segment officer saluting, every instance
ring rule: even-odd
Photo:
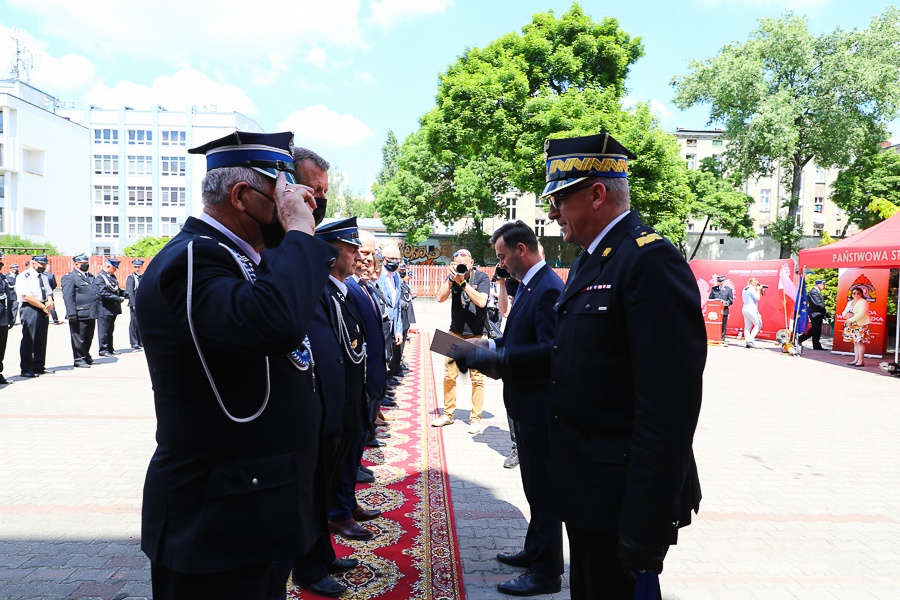
[[[75,265],[73,270],[62,277],[61,282],[63,300],[66,308],[66,316],[69,326],[75,368],[88,368],[94,362],[90,354],[90,347],[93,340],[97,318],[100,316],[101,300],[99,291],[93,284],[93,278],[89,272],[89,257],[85,254],[81,254],[72,258]]]
[[[121,305],[124,300],[124,291],[119,285],[115,274],[120,264],[120,260],[111,257],[106,259],[103,270],[95,277],[93,282],[99,293],[101,300],[100,316],[98,318],[98,334],[99,356],[108,356],[118,354],[114,349],[113,339],[116,317],[122,313]]]
[[[54,372],[45,368],[46,346],[50,312],[53,307],[53,294],[47,278],[44,272],[49,261],[45,255],[32,256],[31,268],[18,276],[16,280],[16,291],[21,303],[22,339],[20,346],[21,376],[32,378],[39,375]]]

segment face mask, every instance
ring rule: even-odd
[[[4,263],[0,262],[0,269],[2,269],[4,265]]]
[[[277,211],[277,207],[273,206],[272,220],[268,223],[264,223],[251,214],[246,211],[243,212],[260,225],[260,230],[265,248],[274,248],[278,246],[284,238],[286,233],[282,225],[278,219]]]
[[[36,267],[36,271],[39,273],[44,273],[46,269],[45,267],[39,266],[40,267]]]
[[[406,277],[407,275],[407,271],[405,270],[401,270],[397,273],[402,277]]]
[[[91,266],[87,263],[83,263],[78,266],[78,269],[83,272],[87,272],[89,270],[89,266]]]
[[[322,222],[325,217],[327,202],[327,198],[317,198],[319,197],[313,199],[315,199],[317,206],[312,212],[314,217],[315,225],[318,226]]]
[[[387,260],[382,263],[385,269],[390,272],[396,272],[399,267],[399,261],[393,261]]]

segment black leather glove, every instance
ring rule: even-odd
[[[502,378],[506,368],[506,356],[503,349],[498,352],[494,352],[484,348],[478,347],[464,355],[457,357],[456,362],[460,372],[464,373],[470,369],[475,369],[493,378]]]
[[[637,572],[645,572],[661,573],[663,569],[663,562],[669,547],[668,545],[645,544],[627,536],[620,535],[618,553],[624,571],[632,580]]]

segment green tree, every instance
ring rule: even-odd
[[[788,258],[793,251],[796,239],[802,171],[811,160],[822,169],[849,165],[852,156],[874,146],[886,138],[886,125],[897,116],[900,105],[900,11],[893,7],[873,19],[868,29],[847,31],[839,29],[815,37],[809,33],[806,20],[790,12],[778,19],[762,19],[747,42],[724,46],[716,57],[690,63],[691,73],[671,80],[676,92],[675,102],[681,109],[700,104],[710,104],[710,123],[723,123],[729,146],[724,155],[727,167],[745,179],[771,174],[776,160],[785,174],[782,184],[790,192],[784,219],[773,228],[773,237],[781,243],[781,258]]]
[[[60,252],[56,246],[50,243],[39,243],[17,235],[9,234],[0,236],[0,248],[4,253],[22,255],[34,254],[36,249],[40,249],[48,255],[60,255]]]
[[[393,131],[389,129],[385,143],[382,149],[382,168],[377,177],[375,185],[383,185],[392,178],[396,174],[398,166],[398,159],[400,152],[400,147],[397,139]]]
[[[687,180],[692,196],[689,211],[689,217],[697,219],[705,219],[699,238],[688,260],[692,260],[699,248],[708,226],[713,223],[737,239],[752,239],[756,237],[753,227],[753,222],[748,213],[748,209],[754,199],[736,188],[725,178],[720,165],[715,158],[710,157],[702,160],[700,170],[687,170]]]
[[[900,204],[900,154],[891,151],[885,152],[878,148],[874,148],[867,152],[856,157],[850,165],[839,173],[833,185],[831,199],[836,205],[846,211],[847,217],[841,236],[845,236],[850,225],[855,224],[861,229],[865,229],[894,214]]]
[[[153,257],[166,245],[171,238],[165,237],[156,237],[148,236],[140,239],[135,243],[122,249],[125,257]]]
[[[568,137],[608,131],[640,157],[629,166],[633,205],[652,224],[679,243],[683,238],[688,192],[675,141],[661,129],[645,104],[626,112],[622,107],[625,79],[631,65],[643,54],[642,42],[623,31],[615,18],[593,21],[577,3],[558,18],[551,12],[539,13],[519,32],[508,33],[483,48],[468,49],[440,78],[435,107],[420,119],[420,128],[404,140],[396,157],[397,169],[393,176],[373,188],[378,211],[390,231],[407,231],[407,243],[417,243],[429,234],[434,221],[452,222],[469,217],[476,232],[486,217],[503,214],[499,198],[508,191],[539,192],[544,185],[543,143],[548,137]]]
[[[373,218],[375,213],[375,206],[374,201],[361,196],[344,196],[342,204],[342,214],[348,217],[355,216],[359,218]]]

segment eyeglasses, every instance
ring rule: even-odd
[[[578,186],[571,188],[565,189],[559,192],[551,194],[549,197],[549,203],[552,208],[559,211],[559,205],[562,199],[575,193],[591,187],[598,182],[594,181],[590,181],[585,185]]]

